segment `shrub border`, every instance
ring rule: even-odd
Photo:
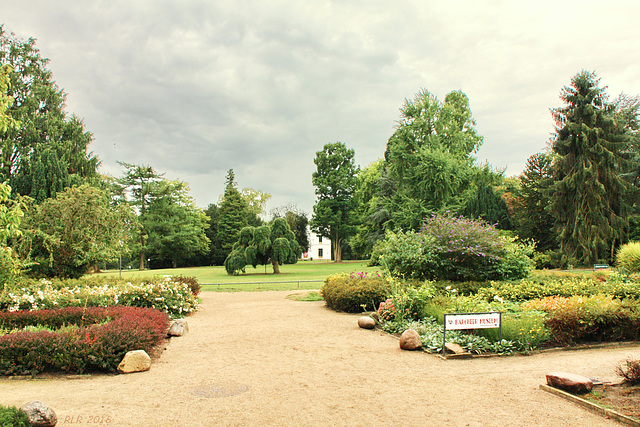
[[[47,331],[33,332],[22,331],[0,336],[0,375],[16,375],[35,374],[47,371],[61,371],[73,373],[83,373],[87,371],[101,371],[114,372],[127,351],[143,349],[149,353],[153,347],[161,343],[166,334],[169,322],[169,316],[162,311],[150,308],[116,306],[114,307],[70,307],[54,310],[0,312],[0,326],[7,328],[21,328],[25,326],[45,325],[57,328],[67,325],[78,325],[78,329],[70,329],[59,332],[51,332]]]

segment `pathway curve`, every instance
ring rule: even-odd
[[[42,400],[56,409],[59,419],[58,426],[95,424],[121,426],[364,426],[391,425],[414,426],[516,426],[619,425],[538,389],[546,373],[560,370],[603,379],[615,380],[614,366],[631,356],[638,357],[640,346],[578,351],[562,351],[535,355],[465,360],[443,360],[434,355],[400,350],[396,339],[377,331],[358,329],[356,315],[336,313],[326,308],[323,302],[302,302],[286,299],[290,291],[243,293],[203,293],[201,310],[188,318],[190,332],[183,337],[172,339],[161,356],[148,372],[125,375],[46,377],[35,379],[0,379],[0,404],[20,406],[31,400]]]

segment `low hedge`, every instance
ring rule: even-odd
[[[159,278],[124,280],[102,278],[85,280],[53,281],[43,279],[19,288],[5,289],[0,295],[0,310],[7,310],[11,311],[26,310],[56,309],[66,307],[98,306],[103,307],[122,305],[135,307],[154,308],[165,312],[172,317],[182,317],[197,310],[198,304],[196,294],[200,289],[192,278],[175,277],[177,278]]]
[[[119,306],[106,308],[96,307],[79,308],[73,307],[55,310],[22,311],[0,313],[0,327],[5,330],[21,329],[27,326],[45,325],[52,329],[63,328],[58,331],[19,331],[0,336],[0,374],[7,375],[34,374],[47,371],[61,371],[79,373],[95,370],[114,372],[127,351],[143,349],[148,352],[164,338],[169,319],[166,313],[155,309]]]
[[[602,280],[598,279],[578,278],[565,277],[540,281],[524,279],[516,282],[491,282],[491,286],[478,289],[477,295],[489,301],[497,297],[514,302],[554,296],[568,297],[573,296],[588,296],[602,294],[610,295],[619,299],[631,298],[640,300],[640,284],[635,281],[624,280],[616,274],[612,274]]]
[[[328,307],[338,311],[353,313],[358,313],[364,311],[372,311],[377,310],[379,304],[387,299],[391,294],[390,285],[386,282],[384,278],[378,275],[369,275],[366,273],[352,273],[351,275],[344,273],[331,275],[327,278],[320,292]]]

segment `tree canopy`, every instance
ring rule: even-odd
[[[319,235],[328,237],[331,239],[335,262],[342,262],[342,247],[344,239],[355,233],[355,221],[352,213],[354,206],[352,201],[355,188],[358,169],[354,164],[355,151],[346,147],[342,142],[325,144],[323,150],[316,153],[314,161],[316,169],[312,176],[312,183],[316,187],[315,192],[317,199],[313,209],[313,216],[310,223],[311,229]]]
[[[573,77],[570,85],[563,88],[560,96],[566,105],[552,110],[557,127],[552,147],[556,157],[554,167],[554,183],[551,189],[551,211],[554,215],[561,251],[569,263],[590,264],[613,258],[616,243],[621,241],[628,226],[627,214],[629,207],[624,199],[628,184],[619,176],[624,160],[623,154],[628,147],[630,140],[623,121],[617,120],[615,108],[609,101],[605,89],[599,86],[600,79],[592,72],[582,71]]]
[[[13,121],[14,126],[2,127],[0,134],[0,181],[9,181],[16,193],[30,196],[40,203],[65,188],[98,179],[97,168],[100,161],[87,149],[93,138],[91,133],[84,130],[84,121],[72,114],[69,118],[65,110],[65,93],[54,83],[51,71],[47,69],[48,60],[41,56],[34,39],[22,40],[6,33],[0,25],[0,66],[8,73],[9,81],[7,95],[14,100],[8,106],[7,113]]]
[[[285,218],[276,218],[271,225],[265,225],[258,227],[249,226],[242,229],[232,251],[225,261],[225,267],[228,274],[235,275],[245,271],[246,265],[251,265],[255,268],[259,265],[272,264],[274,274],[280,274],[280,265],[296,263],[302,252]]]

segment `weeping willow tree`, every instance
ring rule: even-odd
[[[255,268],[259,265],[272,264],[274,274],[280,274],[280,265],[296,263],[302,252],[285,218],[276,218],[271,225],[265,225],[257,227],[245,227],[240,231],[240,235],[231,252],[226,259],[224,265],[228,274],[235,275],[245,271],[246,265],[251,265]]]
[[[628,187],[619,174],[625,161],[624,153],[629,143],[629,136],[624,120],[617,120],[615,106],[609,102],[604,88],[599,87],[599,80],[593,72],[582,71],[574,76],[570,85],[561,91],[561,98],[567,105],[553,110],[553,116],[556,122],[556,133],[552,147],[556,155],[554,170],[554,183],[551,189],[551,203],[550,210],[554,216],[561,251],[567,263],[576,262],[583,265],[611,260],[617,243],[621,241],[628,226],[627,212],[628,207],[624,200]]]

